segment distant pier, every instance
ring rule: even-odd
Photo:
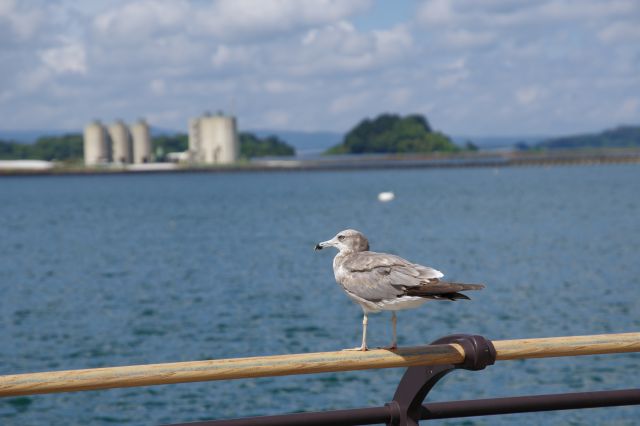
[[[317,157],[305,158],[268,158],[222,165],[192,165],[169,163],[154,163],[125,165],[107,165],[91,167],[62,165],[50,162],[50,167],[28,168],[21,166],[12,167],[9,161],[0,163],[0,175],[74,175],[101,174],[176,173],[193,172],[212,173],[216,172],[313,171],[361,170],[392,169],[464,168],[485,167],[492,168],[522,166],[596,165],[601,164],[640,163],[640,149],[590,149],[588,150],[562,150],[527,152],[511,151],[460,153],[404,154],[372,154]]]

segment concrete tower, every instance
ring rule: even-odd
[[[200,122],[201,118],[193,118],[189,120],[188,133],[188,142],[189,158],[191,162],[196,163],[204,163],[204,159],[202,155],[201,143]]]
[[[90,166],[110,162],[111,160],[111,153],[109,141],[105,127],[97,119],[87,125],[84,130],[84,136],[83,140],[84,150],[84,159],[85,165]]]
[[[133,162],[137,164],[151,162],[151,143],[149,127],[145,120],[141,119],[130,127],[130,132],[132,137],[133,157]]]
[[[239,151],[239,144],[235,117],[219,115],[201,117],[199,121],[200,143],[200,156],[206,164],[230,164],[238,161]]]
[[[126,125],[120,120],[109,126],[109,133],[112,143],[112,156],[114,162],[127,164],[132,162],[133,157],[131,139],[129,131]]]

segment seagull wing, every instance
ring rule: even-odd
[[[345,272],[340,282],[346,291],[364,299],[373,302],[392,299],[405,296],[415,296],[436,299],[469,299],[465,295],[457,292],[467,290],[480,290],[484,285],[446,282],[439,279],[443,277],[442,272],[430,267],[412,263],[398,256],[383,253],[367,252],[359,252],[348,257],[342,264]]]
[[[394,255],[372,252],[359,252],[348,256],[341,265],[345,272],[341,277],[340,284],[349,292],[368,301],[376,301],[392,299],[405,295],[408,288],[419,288],[425,285],[436,285],[443,274],[438,270],[428,267],[411,263],[404,259]]]

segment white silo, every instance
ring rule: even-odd
[[[126,125],[120,120],[109,126],[109,133],[112,144],[112,157],[114,162],[121,163],[132,163],[132,146],[129,131]]]
[[[200,126],[200,122],[201,118],[193,118],[189,120],[188,131],[188,143],[189,157],[191,162],[198,163],[203,163],[204,159],[202,156]]]
[[[201,117],[199,128],[200,132],[201,154],[205,163],[210,164],[229,164],[237,161],[239,154],[239,144],[235,117],[219,115]]]
[[[84,136],[83,140],[84,150],[84,159],[85,165],[90,166],[109,162],[111,159],[110,152],[111,154],[109,139],[105,127],[97,120],[95,120],[85,126],[84,131]]]
[[[133,162],[137,164],[151,162],[151,141],[149,127],[144,119],[140,119],[137,123],[133,124],[130,128],[131,137],[132,137],[133,158]]]

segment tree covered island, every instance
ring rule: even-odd
[[[640,146],[640,126],[620,126],[612,129],[608,129],[596,134],[585,134],[561,137],[549,139],[539,143],[534,147],[540,149],[563,149],[586,148],[628,148]]]
[[[449,137],[442,133],[433,130],[424,116],[416,114],[403,117],[395,114],[383,114],[373,119],[364,119],[346,134],[342,143],[329,149],[326,154],[392,153],[419,153],[442,152],[458,152],[463,149],[453,143]],[[466,149],[474,150],[474,146],[470,145]]]

